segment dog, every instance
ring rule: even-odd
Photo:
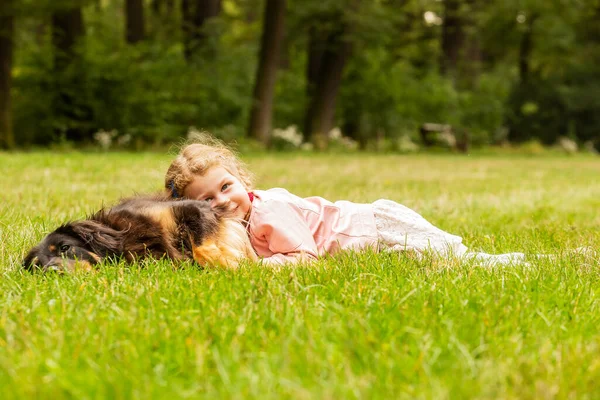
[[[97,264],[107,259],[121,259],[129,263],[148,257],[160,259],[165,257],[174,261],[191,260],[204,267],[219,266],[236,268],[241,259],[257,260],[257,257],[251,245],[245,228],[241,221],[229,216],[226,209],[213,209],[205,202],[197,200],[173,199],[167,195],[157,194],[126,198],[111,208],[104,208],[85,219],[70,222],[62,225],[44,237],[40,243],[29,251],[23,261],[23,267],[28,270],[71,272],[79,270],[93,270]]]

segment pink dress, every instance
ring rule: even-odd
[[[251,193],[252,207],[248,221],[250,242],[258,255],[268,264],[281,264],[313,260],[324,254],[333,254],[343,249],[358,250],[368,248],[378,250],[399,251],[412,250],[419,254],[429,251],[443,257],[460,257],[467,260],[473,260],[479,264],[506,264],[523,262],[525,255],[521,253],[511,253],[496,255],[469,251],[462,242],[462,238],[439,229],[413,210],[393,201],[382,199],[370,204],[363,204],[346,201],[332,202],[320,197],[301,198],[284,189],[276,188],[268,190],[257,190]]]

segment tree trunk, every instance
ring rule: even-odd
[[[60,72],[64,70],[67,66],[71,64],[75,57],[75,46],[77,42],[84,34],[84,28],[81,8],[71,8],[69,9],[62,9],[57,11],[52,14],[52,42],[54,50],[54,67],[55,71]]]
[[[442,50],[440,66],[440,70],[442,74],[456,82],[457,69],[465,40],[465,35],[463,25],[463,20],[460,11],[460,0],[444,0],[444,16],[442,28],[441,50]]]
[[[308,58],[306,66],[306,97],[308,100],[308,104],[303,125],[303,136],[305,142],[310,142],[311,138],[312,120],[314,112],[313,108],[314,104],[312,100],[314,96],[325,47],[324,39],[324,35],[319,33],[315,27],[311,26],[308,33]]]
[[[142,0],[126,0],[125,8],[126,24],[126,41],[131,44],[133,44],[143,40],[145,36],[144,5]]]
[[[530,59],[533,48],[533,27],[538,15],[534,14],[527,17],[526,25],[525,30],[521,39],[519,50],[519,76],[521,84],[525,84],[529,81],[530,67]]]
[[[353,95],[345,101],[341,110],[343,123],[342,127],[342,131],[345,136],[357,142],[359,146],[359,150],[366,150],[367,146],[367,138],[363,130],[362,122],[363,116],[363,101],[360,95]],[[348,73],[346,78],[349,82],[353,82],[360,85],[361,79],[362,79],[359,68],[353,68]]]
[[[270,142],[274,90],[282,43],[284,36],[284,25],[286,4],[286,0],[267,0],[265,7],[259,63],[256,78],[249,124],[248,136],[257,139],[267,146]]]
[[[442,32],[440,70],[443,75],[451,79],[455,87],[471,89],[475,86],[481,69],[482,55],[479,39],[476,29],[477,12],[482,6],[482,2],[474,0],[445,0],[444,17]]]
[[[62,131],[68,140],[79,142],[87,140],[88,130],[82,128],[91,120],[89,108],[78,104],[76,93],[81,89],[84,82],[83,71],[78,65],[78,57],[76,45],[84,35],[84,27],[81,8],[66,8],[55,11],[52,15],[52,42],[54,54],[54,74],[58,84],[57,98],[53,105],[55,121],[63,127]]]
[[[282,41],[279,60],[279,69],[284,70],[289,70],[291,64],[290,55],[290,38],[286,31],[283,35]]]
[[[0,0],[0,148],[5,149],[13,148],[15,145],[14,133],[12,127],[11,96],[13,45],[14,30],[12,10],[12,0]]]
[[[317,150],[324,150],[327,146],[327,134],[334,126],[335,107],[345,65],[351,51],[351,45],[345,37],[346,30],[343,26],[336,31],[329,34],[325,42],[324,53],[317,59],[313,60],[314,65],[309,65],[309,75],[307,82],[314,78],[310,74],[315,72],[310,69],[319,65],[314,91],[309,99],[306,119],[308,136]],[[315,50],[315,56],[318,56],[318,50]]]
[[[208,36],[205,30],[205,23],[210,18],[218,16],[221,10],[221,0],[182,0],[181,4],[182,10],[182,26],[183,36],[184,54],[185,58],[188,62],[193,60],[197,56],[200,49],[206,46],[206,40]]]
[[[467,88],[471,89],[475,87],[482,70],[483,58],[483,54],[480,41],[478,35],[474,34],[467,35],[466,43],[464,60],[463,60],[460,71],[462,80]]]

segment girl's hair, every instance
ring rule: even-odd
[[[203,176],[210,168],[215,166],[222,167],[235,177],[239,179],[247,191],[253,190],[253,178],[252,174],[245,165],[229,147],[217,139],[207,134],[203,133],[196,136],[184,144],[176,157],[171,163],[165,175],[165,187],[170,194],[175,198],[183,196],[183,191],[191,182],[197,176]]]

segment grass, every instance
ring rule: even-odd
[[[567,250],[584,245],[600,249],[600,161],[592,156],[446,155],[383,156],[367,155],[251,155],[245,159],[258,176],[259,188],[282,186],[302,196],[315,195],[366,202],[389,197],[418,211],[436,226],[463,237],[466,245],[476,250],[494,253],[516,251],[557,254],[556,260],[533,261],[533,265],[488,269],[462,264],[415,260],[401,254],[343,254],[311,265],[275,271],[248,264],[238,271],[202,271],[190,264],[177,267],[162,261],[133,266],[105,265],[96,274],[32,275],[20,271],[19,263],[25,251],[61,222],[82,216],[131,193],[159,190],[170,156],[155,154],[54,154],[42,153],[0,153],[0,235],[0,398],[27,398],[330,398],[519,399],[564,398],[600,398],[600,334],[600,261],[571,254]]]

